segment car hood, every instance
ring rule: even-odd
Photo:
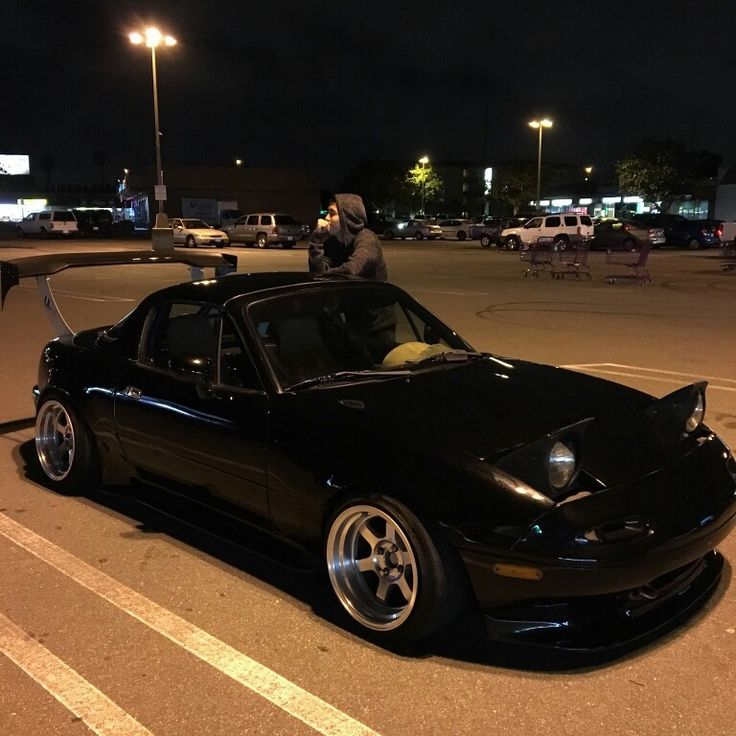
[[[461,364],[433,366],[400,378],[349,384],[322,386],[297,392],[297,401],[316,405],[302,408],[302,416],[320,417],[330,425],[330,435],[336,430],[348,444],[382,445],[403,453],[458,454],[493,463],[495,458],[589,418],[585,431],[583,470],[606,486],[625,482],[674,461],[685,451],[680,441],[664,442],[644,413],[656,401],[653,397],[621,385],[564,369],[519,361],[488,358]]]
[[[218,236],[222,237],[226,234],[222,230],[210,228],[193,228],[191,229],[186,229],[185,232],[187,234],[192,234],[196,236],[209,236],[216,237]]]

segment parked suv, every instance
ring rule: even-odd
[[[74,213],[70,210],[65,209],[61,210],[50,210],[28,214],[16,227],[16,235],[21,238],[29,235],[43,238],[55,235],[69,236],[78,234],[78,226]]]
[[[520,227],[508,228],[502,231],[501,236],[503,245],[512,250],[522,247],[528,247],[536,243],[539,238],[553,238],[555,247],[564,248],[569,244],[571,237],[580,236],[590,239],[594,238],[594,226],[590,216],[567,212],[533,217]]]
[[[720,242],[718,235],[718,222],[711,220],[691,220],[680,215],[651,213],[634,215],[632,219],[649,227],[658,227],[663,228],[667,245],[674,247],[687,247],[692,250],[718,246]]]
[[[282,248],[287,249],[292,248],[301,236],[301,226],[291,215],[280,213],[252,213],[239,218],[233,225],[223,228],[227,234],[231,244],[242,243],[246,245],[254,244],[261,248],[265,248],[273,244],[281,244]]]

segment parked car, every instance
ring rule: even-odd
[[[715,548],[736,525],[736,462],[729,449],[704,422],[706,383],[695,383],[660,398],[590,375],[479,352],[402,289],[387,283],[286,272],[239,274],[169,286],[150,294],[119,323],[73,334],[57,314],[48,314],[63,333],[43,347],[34,394],[36,405],[35,452],[47,485],[58,492],[80,492],[141,480],[267,529],[323,563],[344,616],[382,642],[419,639],[449,626],[468,603],[484,613],[488,632],[502,640],[597,651],[637,639],[703,603],[718,585],[724,560]],[[137,252],[48,255],[1,263],[2,295],[25,277],[47,286],[45,277],[66,267],[118,263],[234,266],[233,255],[190,251],[169,257]]]
[[[691,220],[680,215],[651,213],[633,215],[632,219],[650,227],[658,227],[663,228],[666,240],[666,245],[672,247],[685,247],[694,250],[712,247],[717,247],[720,243],[717,232],[718,228],[718,221],[712,220]]]
[[[112,212],[108,209],[74,209],[73,212],[77,221],[77,225],[80,236],[84,238],[93,237],[106,237],[111,235],[113,227],[113,219]]]
[[[595,237],[591,242],[591,249],[614,250],[633,250],[643,243],[647,243],[650,248],[658,248],[666,241],[663,228],[649,227],[643,223],[634,220],[610,218],[597,222],[594,226]]]
[[[502,244],[512,250],[533,245],[540,238],[553,238],[555,248],[565,248],[569,243],[572,236],[581,236],[590,239],[594,237],[594,226],[590,216],[567,212],[563,213],[537,216],[530,219],[521,226],[504,229],[501,234]]]
[[[368,215],[367,225],[368,229],[372,230],[377,236],[384,237],[387,230],[396,226],[397,222],[395,219],[383,216],[372,214]]]
[[[383,233],[383,237],[388,240],[396,238],[404,239],[411,238],[418,240],[426,239],[431,240],[443,238],[443,234],[439,225],[432,223],[427,219],[414,218],[409,220],[397,221],[387,226]]]
[[[74,213],[68,209],[54,209],[31,213],[21,220],[16,227],[16,235],[20,238],[28,236],[37,236],[41,238],[56,236],[68,236],[78,235],[78,226]]]
[[[173,229],[174,245],[184,245],[189,248],[195,248],[201,246],[212,246],[221,248],[228,244],[228,236],[224,231],[216,229],[199,219],[191,218],[171,218],[170,223]]]
[[[255,245],[260,248],[264,248],[279,244],[285,249],[291,249],[302,235],[301,225],[291,215],[273,212],[271,213],[252,213],[239,218],[235,223],[225,229],[231,244],[242,243],[246,245]]]
[[[487,248],[493,245],[500,246],[504,243],[501,234],[505,229],[521,227],[528,217],[518,216],[487,217],[480,223],[474,224],[471,228],[471,237],[479,239],[481,247]]]
[[[443,220],[438,223],[442,233],[442,237],[446,239],[455,239],[463,241],[472,237],[472,229],[473,221],[470,219],[458,219],[456,218]]]

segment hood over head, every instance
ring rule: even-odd
[[[363,201],[359,195],[348,193],[335,194],[335,202],[337,206],[344,243],[349,245],[353,241],[357,234],[366,227],[367,221],[367,217]]]

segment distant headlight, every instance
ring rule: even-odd
[[[551,486],[556,489],[560,489],[567,485],[574,476],[576,468],[576,459],[574,451],[562,442],[558,440],[553,445],[550,451],[548,459],[548,467],[549,481]]]
[[[699,427],[703,420],[705,411],[705,403],[702,391],[698,391],[694,406],[692,412],[685,423],[685,431],[689,433],[693,432]]]

